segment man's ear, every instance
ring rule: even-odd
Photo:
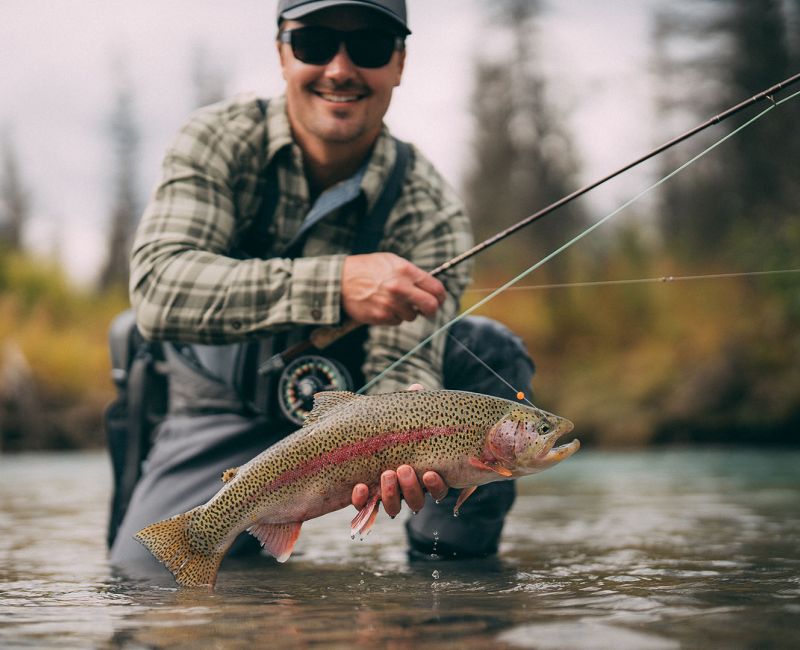
[[[284,48],[282,47],[282,43],[278,40],[276,40],[276,46],[282,73],[285,80],[285,67],[286,63],[285,59]]]
[[[396,87],[400,86],[406,58],[406,49],[404,48],[398,52],[398,69],[396,81],[394,85]]]

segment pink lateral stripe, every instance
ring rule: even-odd
[[[393,446],[421,442],[431,438],[455,435],[468,429],[469,425],[448,427],[433,427],[386,433],[334,449],[281,474],[273,481],[262,488],[263,494],[280,488],[295,481],[313,475],[328,465],[342,464],[356,459],[374,454]]]

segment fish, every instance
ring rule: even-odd
[[[353,486],[362,482],[370,488],[368,501],[351,522],[351,536],[364,536],[371,530],[379,510],[381,473],[408,463],[420,477],[429,470],[439,473],[449,486],[461,490],[454,509],[454,516],[478,486],[494,481],[512,479],[542,471],[573,455],[581,445],[578,440],[556,447],[556,441],[574,428],[569,420],[525,404],[483,394],[450,390],[423,390],[376,394],[367,396],[343,391],[317,392],[312,409],[301,428],[239,467],[229,469],[222,474],[223,486],[206,504],[143,528],[134,536],[171,572],[180,586],[214,588],[220,563],[235,538],[246,530],[260,541],[265,551],[283,563],[290,557],[304,522],[350,505]]]

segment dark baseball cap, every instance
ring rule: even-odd
[[[403,34],[410,34],[407,24],[406,0],[280,0],[278,7],[278,22],[283,19],[296,20],[314,12],[331,7],[342,6],[358,6],[374,10],[391,18],[401,29]]]

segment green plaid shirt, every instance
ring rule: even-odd
[[[255,97],[240,97],[195,112],[166,153],[162,179],[146,209],[136,234],[131,263],[131,296],[140,330],[149,338],[193,343],[220,344],[238,342],[300,325],[333,325],[342,322],[340,298],[342,265],[353,244],[362,209],[372,209],[393,166],[396,154],[393,141],[385,127],[371,154],[360,186],[365,200],[348,204],[313,227],[297,260],[277,257],[299,228],[311,207],[301,150],[293,140],[283,97],[269,101],[266,121]],[[429,162],[414,148],[402,191],[388,219],[379,250],[395,253],[429,271],[472,246],[471,227],[459,200]],[[396,327],[370,326],[364,372],[368,380],[457,314],[459,296],[469,281],[469,265],[463,263],[440,278],[447,286],[449,298],[433,319],[420,318]],[[404,389],[415,380],[430,388],[441,387],[444,337],[440,336],[372,388],[376,392]],[[231,256],[252,233],[252,227],[261,206],[268,169],[275,165],[280,195],[269,229],[264,259],[237,259]]]

